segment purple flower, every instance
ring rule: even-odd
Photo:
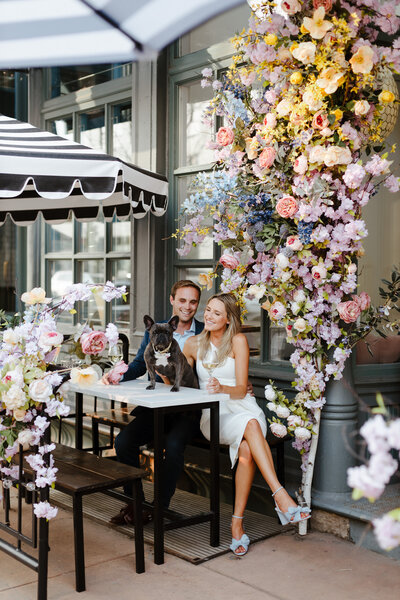
[[[380,518],[375,519],[373,520],[374,532],[380,547],[388,552],[399,545],[400,545],[400,521],[392,517],[389,513]]]
[[[57,516],[58,510],[56,507],[52,507],[47,501],[45,502],[34,503],[34,513],[37,518],[44,518],[49,520]]]

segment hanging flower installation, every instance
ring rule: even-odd
[[[203,70],[203,87],[211,86],[216,91],[205,116],[210,123],[215,115],[224,121],[211,145],[215,150],[217,165],[211,173],[200,173],[193,182],[192,193],[182,207],[186,225],[175,233],[183,243],[178,252],[183,255],[210,234],[221,246],[221,290],[234,292],[243,309],[246,298],[259,299],[273,324],[286,328],[287,338],[296,348],[290,359],[297,375],[293,384],[298,393],[291,401],[271,384],[266,386],[266,397],[274,416],[271,428],[276,435],[295,434],[294,447],[302,453],[303,472],[308,472],[305,494],[309,493],[316,444],[310,455],[310,447],[317,438],[320,410],[325,403],[325,389],[330,378],[341,379],[345,362],[355,342],[369,331],[373,312],[368,294],[356,292],[357,259],[363,254],[362,241],[368,234],[361,211],[382,183],[391,193],[399,191],[399,180],[390,173],[391,161],[382,144],[396,121],[398,99],[392,73],[400,71],[400,37],[387,46],[376,43],[379,30],[394,37],[400,26],[400,19],[394,14],[399,2],[380,3],[375,0],[336,2],[329,0],[286,0],[279,5],[263,0],[248,0],[253,11],[248,28],[232,39],[235,51],[233,63],[220,80],[214,80],[212,68]],[[210,286],[214,273],[202,274],[201,283]]]
[[[81,351],[77,357],[82,366],[71,368],[60,368],[56,363],[64,337],[57,329],[57,319],[63,311],[76,312],[74,306],[76,302],[89,300],[93,294],[99,294],[106,302],[125,296],[126,292],[125,286],[115,287],[110,281],[103,285],[73,284],[58,303],[47,297],[43,288],[36,288],[22,295],[21,300],[27,306],[22,316],[17,315],[9,322],[3,318],[4,328],[0,345],[0,477],[4,487],[9,487],[18,480],[18,465],[14,465],[12,460],[21,446],[32,449],[33,453],[27,456],[26,460],[35,472],[35,481],[31,485],[31,490],[53,485],[56,479],[56,470],[51,452],[56,446],[44,443],[44,435],[50,424],[50,418],[69,415],[69,408],[63,401],[61,386],[67,371],[73,381],[87,386],[98,380],[102,372],[95,360],[108,344],[111,349],[118,343],[118,331],[114,324],[109,324],[105,332],[94,331],[87,325],[79,326],[75,341]],[[39,502],[34,507],[36,516],[49,519],[55,517],[58,511],[47,502]],[[119,362],[114,368],[126,370]]]

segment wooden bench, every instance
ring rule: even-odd
[[[82,500],[83,496],[98,492],[107,491],[131,483],[133,487],[133,492],[135,516],[135,553],[136,573],[142,573],[145,569],[141,495],[139,491],[140,481],[146,471],[90,454],[85,451],[57,444],[53,456],[58,470],[55,489],[72,497],[73,505],[76,592],[80,592],[86,589],[85,580],[84,545]],[[24,471],[32,477],[33,473],[31,468],[24,460]]]

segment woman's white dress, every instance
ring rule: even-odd
[[[259,423],[264,436],[266,435],[267,427],[265,416],[262,410],[258,405],[254,397],[248,394],[242,400],[226,400],[220,402],[220,443],[224,445],[229,445],[229,450],[232,469],[237,459],[239,447],[242,440],[245,429],[249,421],[256,418]],[[236,386],[235,367],[235,359],[228,356],[223,364],[214,369],[213,376],[219,381],[221,385]],[[200,424],[201,431],[206,438],[210,440],[210,409],[203,409]],[[206,384],[210,377],[199,358],[196,363],[196,369],[199,381],[200,389],[206,389]]]

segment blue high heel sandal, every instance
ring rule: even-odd
[[[238,556],[242,556],[246,554],[247,553],[250,542],[250,541],[249,537],[245,534],[243,534],[239,540],[236,539],[232,537],[232,542],[230,546],[230,548],[235,555]],[[241,546],[244,548],[244,551],[238,552],[235,551]],[[241,519],[245,518],[244,517],[240,517],[232,514],[232,518]]]
[[[280,510],[275,501],[275,509],[282,525],[285,525],[290,523],[292,524],[309,519],[311,516],[311,511],[309,507],[302,507],[298,505],[294,507],[290,507],[286,513]],[[272,494],[272,498],[282,489],[284,489],[282,485]],[[308,516],[301,516],[305,514]]]

